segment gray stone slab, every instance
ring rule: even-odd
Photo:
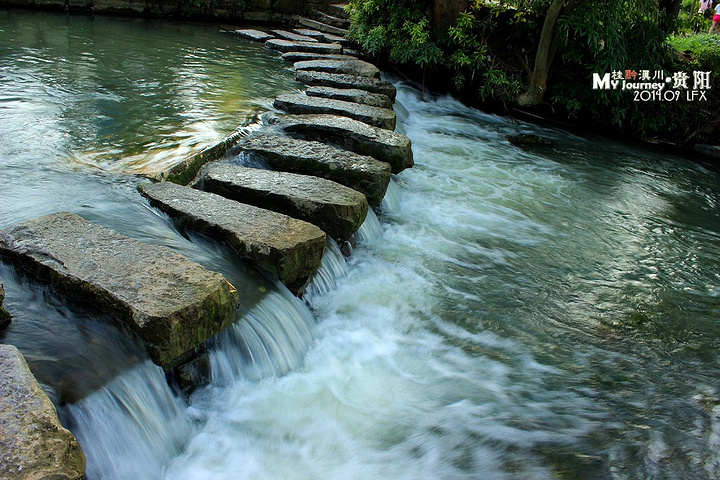
[[[271,39],[266,42],[265,45],[269,49],[285,53],[293,51],[307,52],[327,54],[338,54],[342,53],[342,45],[337,44],[314,42],[303,42],[278,39]]]
[[[392,108],[392,102],[386,95],[371,93],[363,90],[355,89],[341,89],[329,87],[311,86],[306,89],[305,93],[309,96],[319,97],[345,101],[383,108]]]
[[[352,41],[344,37],[324,32],[320,32],[323,34],[322,41],[329,43],[339,43],[345,47],[350,46],[354,43]]]
[[[275,108],[291,113],[300,114],[331,114],[349,117],[378,127],[391,130],[395,129],[396,116],[394,111],[390,109],[377,107],[339,100],[317,97],[312,97],[302,94],[285,94],[276,98],[273,104]]]
[[[324,41],[325,33],[316,30],[304,28],[294,28],[291,32],[295,33],[313,38],[319,41]]]
[[[80,480],[85,478],[85,457],[75,437],[61,425],[54,406],[30,371],[24,358],[14,345],[0,345],[0,478],[5,479],[27,480],[34,479]]]
[[[386,95],[394,101],[396,93],[395,87],[387,81],[373,78],[360,77],[351,75],[306,71],[298,71],[296,74],[296,80],[307,85],[316,86],[327,86],[337,88],[352,88],[364,90],[374,93],[378,93]]]
[[[312,42],[317,43],[318,39],[311,37],[283,30],[271,30],[273,34],[279,38],[292,41]]]
[[[349,19],[345,17],[334,16],[323,12],[317,12],[317,20],[325,24],[344,29],[347,29],[351,23]]]
[[[239,37],[255,41],[262,42],[275,38],[274,35],[259,30],[251,29],[239,29],[232,32]]]
[[[330,236],[338,240],[347,240],[362,224],[368,211],[368,203],[364,194],[329,180],[313,176],[243,167],[232,165],[213,165],[205,172],[203,189],[240,202],[268,209],[303,220],[318,226]]]
[[[0,252],[23,269],[50,282],[60,291],[92,301],[97,306],[117,312],[119,319],[124,322],[142,338],[153,361],[167,370],[193,354],[194,349],[234,320],[234,313],[239,303],[238,294],[222,275],[208,270],[166,247],[145,244],[122,235],[112,230],[89,222],[74,214],[61,212],[26,222],[0,233]]]
[[[374,127],[362,122],[345,117],[333,115],[286,115],[275,120],[278,126],[286,133],[293,136],[309,139],[330,142],[342,148],[373,157],[391,165],[393,173],[399,173],[406,168],[412,167],[414,163],[411,143],[408,137],[385,129]]]
[[[247,259],[278,278],[295,292],[300,291],[310,276],[319,268],[325,245],[326,235],[317,226],[282,214],[227,199],[222,196],[167,182],[141,186],[141,193],[157,206],[172,216],[178,217],[181,223],[202,231],[226,242],[242,257]]]
[[[337,4],[333,4],[329,5],[327,10],[330,15],[341,18],[349,18],[346,10],[347,4],[345,3],[341,3]]]
[[[293,65],[297,71],[313,71],[340,74],[345,74],[363,77],[374,78],[379,78],[380,74],[380,70],[373,64],[357,59],[317,59],[297,62]]]
[[[334,35],[345,36],[349,33],[347,29],[338,27],[331,25],[315,20],[310,19],[303,17],[296,17],[297,23],[302,26],[308,28],[332,34]]]
[[[325,59],[330,60],[347,60],[357,58],[352,56],[343,54],[323,54],[308,52],[286,52],[281,55],[281,59],[294,63],[301,61],[314,60],[321,60]]]
[[[277,135],[255,135],[246,138],[239,145],[240,149],[265,161],[272,169],[315,176],[331,180],[363,193],[372,207],[380,204],[389,184],[391,170],[390,165],[370,157],[342,150],[319,142],[294,139]]]

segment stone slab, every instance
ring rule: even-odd
[[[289,113],[300,114],[330,114],[343,116],[355,119],[377,127],[393,130],[396,122],[396,116],[394,111],[390,109],[370,106],[339,100],[317,97],[312,97],[302,94],[285,94],[277,97],[273,103],[274,107]]]
[[[321,60],[325,59],[330,60],[344,60],[357,58],[350,55],[342,54],[321,54],[309,52],[288,52],[282,54],[281,57],[284,60],[294,63],[301,61],[316,60]]]
[[[153,361],[167,370],[193,355],[195,349],[211,336],[232,323],[239,301],[238,294],[222,275],[208,270],[166,247],[145,244],[122,235],[110,229],[91,223],[72,213],[61,212],[25,222],[0,233],[0,252],[24,270],[47,280],[60,291],[93,302],[96,306],[116,312],[119,318],[142,338]]]
[[[324,87],[319,86],[315,87],[308,87],[304,93],[309,96],[327,98],[373,106],[383,108],[392,108],[392,101],[385,95],[371,93],[363,90],[355,89],[341,89],[329,87]]]
[[[372,64],[358,59],[345,59],[341,60],[335,59],[317,59],[297,62],[293,65],[297,71],[311,71],[340,74],[345,74],[370,78],[379,78],[380,74],[380,70]]]
[[[239,29],[232,32],[239,37],[255,41],[262,42],[275,38],[275,36],[271,34],[259,30],[251,29]]]
[[[412,167],[414,163],[411,143],[408,137],[385,129],[374,127],[362,122],[345,117],[333,115],[287,115],[274,120],[284,132],[290,135],[307,139],[327,141],[351,151],[376,158],[391,165],[393,173],[399,173],[406,168]]]
[[[303,17],[296,17],[297,23],[303,27],[304,27],[335,35],[341,36],[345,37],[348,33],[348,30],[346,29],[334,26],[315,20],[310,19]]]
[[[323,12],[318,12],[317,20],[323,23],[329,25],[343,29],[347,29],[351,23],[349,19],[345,17],[334,16]]]
[[[62,480],[80,480],[85,478],[86,460],[79,444],[74,436],[61,425],[54,406],[30,371],[24,358],[14,345],[0,345],[0,479],[29,480],[43,479]]]
[[[300,34],[290,32],[283,30],[271,30],[274,35],[281,39],[292,41],[312,42],[317,43],[318,39]]]
[[[304,28],[293,28],[291,32],[309,37],[314,38],[319,41],[324,41],[324,33],[316,30]]]
[[[330,15],[341,18],[348,18],[348,13],[345,8],[347,7],[347,3],[339,3],[337,4],[333,4],[329,5],[327,10]]]
[[[243,167],[232,165],[214,165],[209,168],[204,176],[203,189],[243,203],[265,208],[303,220],[318,226],[330,236],[338,240],[347,240],[362,225],[368,210],[368,203],[364,194],[329,180],[313,176]]]
[[[286,52],[296,51],[326,54],[342,54],[342,46],[334,43],[306,42],[293,41],[280,39],[271,39],[266,42],[265,45],[269,49],[285,53]]]
[[[390,165],[370,157],[338,149],[320,142],[294,139],[278,135],[253,135],[243,140],[238,147],[245,152],[258,157],[265,161],[272,169],[316,176],[331,180],[363,193],[372,207],[380,204],[389,184],[391,170]]]
[[[227,199],[222,196],[167,182],[162,182],[150,185],[141,185],[141,192],[154,205],[179,219],[180,223],[202,231],[226,242],[242,257],[253,262],[261,268],[278,278],[296,293],[304,286],[309,277],[319,268],[325,245],[326,235],[317,226],[282,214]]]
[[[296,80],[307,85],[314,86],[325,86],[337,88],[351,88],[365,90],[374,93],[384,94],[394,101],[396,93],[395,87],[388,82],[380,79],[361,77],[345,74],[337,74],[321,72],[303,71],[296,71]]]

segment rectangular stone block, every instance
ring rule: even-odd
[[[396,121],[396,116],[394,111],[390,109],[321,97],[313,97],[302,94],[286,94],[275,98],[274,107],[290,113],[301,114],[328,114],[344,116],[378,127],[390,130],[394,129]]]
[[[320,266],[326,239],[325,233],[316,226],[279,213],[230,200],[221,196],[168,182],[162,182],[151,185],[141,185],[140,191],[154,205],[179,219],[181,223],[202,231],[227,243],[242,257],[249,260],[278,278],[296,293],[300,291],[310,277]]]
[[[194,349],[234,320],[234,313],[239,303],[238,294],[222,275],[208,270],[166,247],[145,244],[122,235],[110,229],[91,223],[72,213],[61,212],[25,222],[0,233],[0,253],[24,270],[50,282],[57,290],[92,302],[99,307],[111,310],[145,341],[146,347],[153,361],[167,370],[194,354]]]

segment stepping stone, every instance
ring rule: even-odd
[[[299,292],[313,273],[319,268],[325,245],[326,235],[317,226],[268,210],[230,200],[218,195],[167,182],[140,186],[141,193],[153,204],[172,216],[178,217],[181,223],[225,241],[242,257],[249,260],[278,278],[294,292]]]
[[[318,21],[322,22],[322,23],[343,29],[347,29],[350,25],[351,21],[347,18],[343,18],[330,15],[323,12],[317,12],[318,17]]]
[[[345,74],[370,78],[379,78],[380,70],[373,64],[357,59],[345,59],[341,60],[333,59],[319,59],[317,60],[311,60],[296,62],[294,65],[296,70],[301,71],[312,71],[339,74]]]
[[[217,165],[209,168],[204,177],[203,189],[243,203],[269,209],[315,224],[336,240],[346,240],[362,225],[368,210],[368,201],[362,193],[329,180],[312,176],[228,165]]]
[[[349,18],[348,13],[345,8],[348,5],[345,3],[341,3],[337,4],[330,4],[327,10],[329,14],[339,18]]]
[[[378,107],[385,108],[392,108],[392,101],[385,95],[371,93],[363,90],[355,89],[341,89],[329,87],[324,87],[318,86],[316,87],[308,87],[305,92],[306,95],[310,96],[334,99]]]
[[[326,141],[345,149],[364,155],[368,155],[391,165],[393,173],[397,173],[414,165],[411,143],[408,137],[385,129],[374,127],[362,122],[345,117],[333,115],[287,115],[274,120],[277,125],[286,133],[293,136],[309,139]]]
[[[311,29],[299,28],[295,28],[291,31],[298,34],[313,38],[319,41],[324,41],[324,33],[316,30]]]
[[[22,269],[48,281],[60,291],[92,302],[97,306],[116,312],[119,318],[143,339],[152,360],[167,371],[190,355],[211,336],[234,321],[234,313],[239,303],[238,293],[221,274],[210,271],[166,247],[145,244],[122,235],[110,229],[91,223],[72,213],[61,212],[26,222],[0,233],[0,251]]]
[[[337,74],[320,72],[304,71],[296,71],[296,80],[307,85],[316,86],[325,86],[337,88],[351,88],[365,90],[374,93],[378,93],[386,95],[394,101],[396,92],[395,87],[390,83],[380,79],[361,77],[345,74]]]
[[[317,43],[318,39],[303,35],[282,30],[271,30],[277,37],[283,39],[293,41],[297,41],[312,42]]]
[[[338,149],[320,142],[295,139],[277,135],[254,135],[246,138],[239,144],[239,148],[247,154],[260,158],[272,169],[315,176],[331,180],[363,193],[367,198],[369,205],[374,206],[380,205],[389,184],[391,168],[388,164],[370,157]]]
[[[358,58],[353,56],[342,54],[322,54],[307,52],[289,52],[281,54],[281,59],[294,63],[301,61],[314,60],[321,60],[325,59],[330,60],[347,60],[354,59]]]
[[[76,480],[85,479],[86,459],[76,438],[60,422],[54,405],[30,371],[24,358],[15,346],[8,345],[0,345],[0,459],[0,479],[43,479]]]
[[[342,46],[338,44],[323,43],[317,42],[304,42],[279,39],[271,39],[266,42],[265,45],[269,49],[281,52],[288,52],[295,51],[328,54],[340,54],[342,51]]]
[[[324,32],[320,32],[323,36],[321,41],[329,43],[339,43],[345,47],[353,44],[353,42],[345,37]]]
[[[233,33],[243,38],[249,39],[255,41],[264,42],[275,37],[269,33],[253,29],[241,29],[233,31]]]
[[[395,112],[390,109],[319,97],[312,97],[302,94],[285,94],[276,98],[273,104],[275,108],[291,113],[300,114],[331,114],[345,116],[382,128],[393,130],[395,126],[396,118]]]
[[[296,17],[298,24],[305,27],[323,32],[344,37],[348,34],[348,30],[323,23],[319,21],[314,20],[302,17]]]

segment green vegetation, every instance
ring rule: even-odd
[[[461,3],[453,0],[396,1],[386,0],[351,0],[349,10],[354,21],[349,34],[371,55],[384,56],[393,62],[405,65],[405,70],[421,72],[424,84],[426,70],[433,73],[432,78],[441,78],[463,98],[506,111],[519,106],[545,115],[571,119],[575,122],[607,126],[644,138],[683,144],[701,134],[716,129],[720,99],[713,88],[705,91],[706,101],[686,101],[685,92],[672,101],[658,100],[642,101],[630,90],[592,88],[592,75],[619,72],[651,73],[662,72],[658,81],[677,72],[688,73],[692,90],[693,71],[720,72],[719,35],[672,36],[671,31],[696,27],[692,1],[683,6],[671,0],[609,0],[594,2],[580,2],[576,0],[477,0],[466,10],[457,14],[449,24],[442,23],[434,13]]]

